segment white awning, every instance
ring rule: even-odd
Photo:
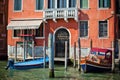
[[[39,25],[44,21],[40,19],[36,19],[34,20],[11,20],[7,27],[7,31],[9,29],[15,30],[13,29],[37,29],[41,26]]]

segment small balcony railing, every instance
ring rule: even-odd
[[[68,18],[74,18],[77,22],[78,20],[78,9],[76,8],[59,8],[61,9],[57,8],[59,9],[47,9],[45,10],[43,16],[44,14],[44,20],[50,19],[54,19],[52,20],[56,21],[56,19],[64,19],[66,22]]]

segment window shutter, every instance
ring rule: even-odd
[[[76,5],[76,0],[69,0],[69,7],[75,7]]]
[[[76,2],[78,1],[74,0],[76,1],[72,0],[73,2],[73,7],[76,7]]]
[[[55,0],[52,0],[52,8],[55,8]]]
[[[48,0],[48,8],[51,8],[51,0]]]
[[[21,10],[21,0],[14,0],[14,10]]]
[[[84,8],[88,8],[88,0],[84,0],[83,2]]]
[[[109,7],[110,9],[111,5],[111,0],[107,0],[107,7]]]
[[[38,10],[38,0],[36,0],[36,10]]]
[[[66,0],[61,0],[61,4],[60,2],[61,7],[59,8],[66,8]]]
[[[45,0],[36,0],[36,10],[42,10],[43,9],[44,1]]]
[[[80,8],[86,8],[84,9],[88,8],[88,0],[80,0]]]
[[[48,0],[48,7],[49,9],[54,8],[55,8],[55,0]]]
[[[74,1],[73,0],[69,0],[69,7],[73,7],[74,3]]]
[[[83,7],[82,3],[83,5],[83,1],[81,0],[80,0],[80,8],[84,8]]]
[[[39,6],[40,4],[40,10],[44,9],[43,8],[44,2],[43,1],[45,0],[40,0]]]
[[[104,0],[99,0],[99,8],[102,8],[103,6],[103,4]]]
[[[18,4],[16,5],[20,5],[18,7],[18,10],[21,10],[21,0],[18,0]]]

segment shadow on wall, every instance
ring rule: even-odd
[[[88,14],[87,14],[80,10],[78,10],[78,20],[89,20],[89,18]]]

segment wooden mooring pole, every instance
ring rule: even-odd
[[[119,50],[118,61],[119,59],[119,72],[120,70],[120,40],[118,40]]]
[[[16,41],[15,52],[15,63],[17,60],[17,43]]]
[[[49,76],[50,78],[54,78],[54,45],[53,40],[53,36],[50,32],[49,37],[49,41],[48,39],[49,43],[49,46],[48,44],[49,50],[49,70],[50,68]]]
[[[34,39],[32,42],[32,55],[33,59],[35,59],[34,52],[35,54],[34,47]]]
[[[65,41],[65,71],[67,71],[67,41]]]
[[[26,58],[26,51],[25,47],[26,49],[25,44],[25,39],[23,42],[23,46],[24,52],[23,59],[25,62]]]
[[[76,65],[76,42],[74,42],[74,62],[73,66],[75,69]]]
[[[114,51],[114,41],[112,41],[112,72],[116,71],[115,70],[115,64]]]
[[[44,69],[46,66],[46,45],[44,40],[44,46],[43,51],[44,63]]]
[[[90,49],[92,49],[92,38],[90,41]]]
[[[81,58],[81,49],[80,38],[78,40],[78,46],[79,50],[78,57],[78,71],[81,71],[81,64],[80,66]]]

